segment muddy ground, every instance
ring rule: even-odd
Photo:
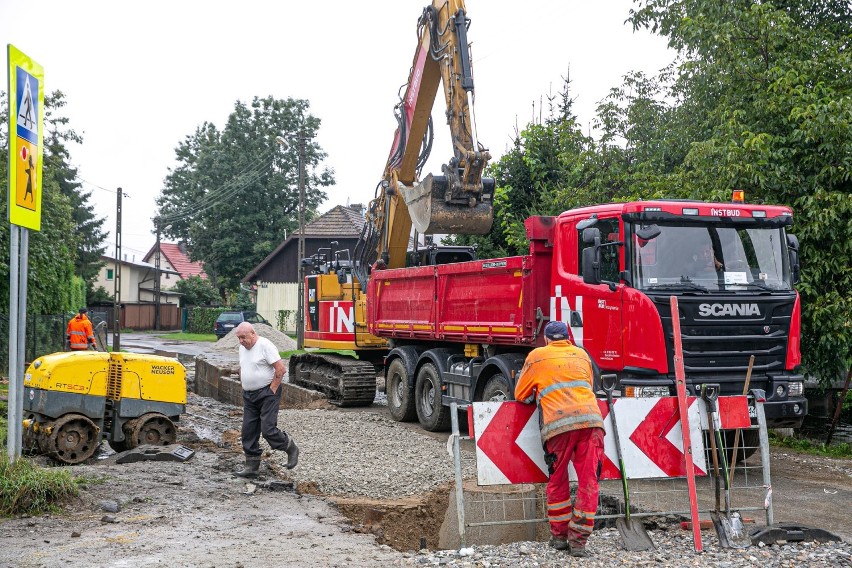
[[[206,421],[208,429],[221,422],[221,417],[190,401],[188,411],[195,416],[180,423],[178,443],[196,452],[186,462],[146,460],[118,465],[115,454],[72,467],[75,475],[87,478],[78,498],[60,513],[0,521],[0,567],[107,566],[304,566],[309,565],[350,566],[398,565],[404,557],[392,548],[378,544],[375,536],[365,529],[361,534],[329,499],[302,493],[270,472],[249,484],[231,474],[243,457],[230,444],[238,434],[224,429],[220,442],[198,438],[194,426]],[[51,465],[46,458],[35,458],[45,465]]]
[[[388,502],[365,498],[321,496],[309,482],[293,488],[285,472],[265,467],[256,483],[232,477],[232,471],[243,461],[237,434],[242,410],[190,394],[186,413],[179,425],[178,443],[196,452],[185,462],[147,460],[126,464],[116,464],[116,456],[101,455],[73,468],[74,474],[87,478],[79,497],[61,512],[36,517],[0,520],[0,567],[73,566],[152,566],[156,565],[257,567],[274,566],[376,566],[410,565],[421,543],[435,550],[450,491],[445,486],[432,493]],[[776,521],[795,521],[831,531],[847,541],[852,540],[852,516],[848,515],[848,504],[852,502],[852,461],[808,456],[787,450],[772,449],[773,490]],[[387,412],[386,408],[375,406],[338,412]],[[418,428],[417,424],[399,424],[400,428]],[[51,465],[46,458],[36,458],[45,465]]]

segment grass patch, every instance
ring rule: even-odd
[[[216,335],[212,333],[206,334],[194,333],[172,332],[167,333],[157,333],[158,336],[169,339],[189,341],[216,342],[217,340]]]
[[[0,443],[4,452],[7,445],[7,434],[8,428],[7,424],[8,410],[8,379],[4,378],[0,378]]]
[[[60,509],[60,505],[69,499],[78,495],[78,482],[66,468],[41,468],[25,458],[21,458],[11,463],[5,453],[0,460],[0,516],[38,515],[47,512],[55,512]]]
[[[838,458],[852,458],[852,444],[844,442],[836,442],[827,447],[824,443],[795,435],[786,437],[781,436],[770,430],[769,435],[770,444],[774,446],[792,449],[807,454]]]

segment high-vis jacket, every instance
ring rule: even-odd
[[[544,347],[533,350],[527,357],[515,388],[515,399],[519,401],[530,402],[534,397],[540,408],[542,418],[541,437],[543,442],[566,431],[597,427],[603,428],[602,416],[592,389],[593,379],[593,370],[590,358],[584,350],[575,346],[567,340],[557,340]]]
[[[71,350],[87,350],[89,342],[94,345],[95,341],[92,326],[85,314],[79,314],[71,319],[68,324],[66,334],[69,340]]]

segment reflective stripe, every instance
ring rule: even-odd
[[[565,417],[544,425],[541,429],[541,433],[543,437],[552,430],[563,427],[579,423],[589,423],[591,427],[602,427],[602,422],[601,415],[597,413],[590,413],[588,414]]]
[[[72,331],[71,330],[70,335],[79,335],[85,337],[86,334],[82,331]]]
[[[571,500],[569,499],[570,500],[565,500],[561,502],[555,503],[548,503],[548,510],[553,510],[561,508],[568,506],[571,506]]]
[[[570,514],[560,515],[552,515],[548,514],[548,518],[549,522],[570,522],[572,517]]]
[[[573,530],[580,533],[591,534],[593,531],[593,520],[591,525],[581,524],[576,522],[572,520],[569,523],[569,527]]]
[[[568,388],[584,388],[590,391],[592,390],[588,382],[584,380],[576,380],[574,381],[555,383],[542,390],[537,396],[537,402],[543,397],[556,390]]]

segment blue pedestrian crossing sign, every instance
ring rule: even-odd
[[[8,205],[10,223],[36,231],[40,230],[42,193],[43,126],[44,110],[44,72],[41,66],[10,44],[8,44],[9,142],[9,178]]]

